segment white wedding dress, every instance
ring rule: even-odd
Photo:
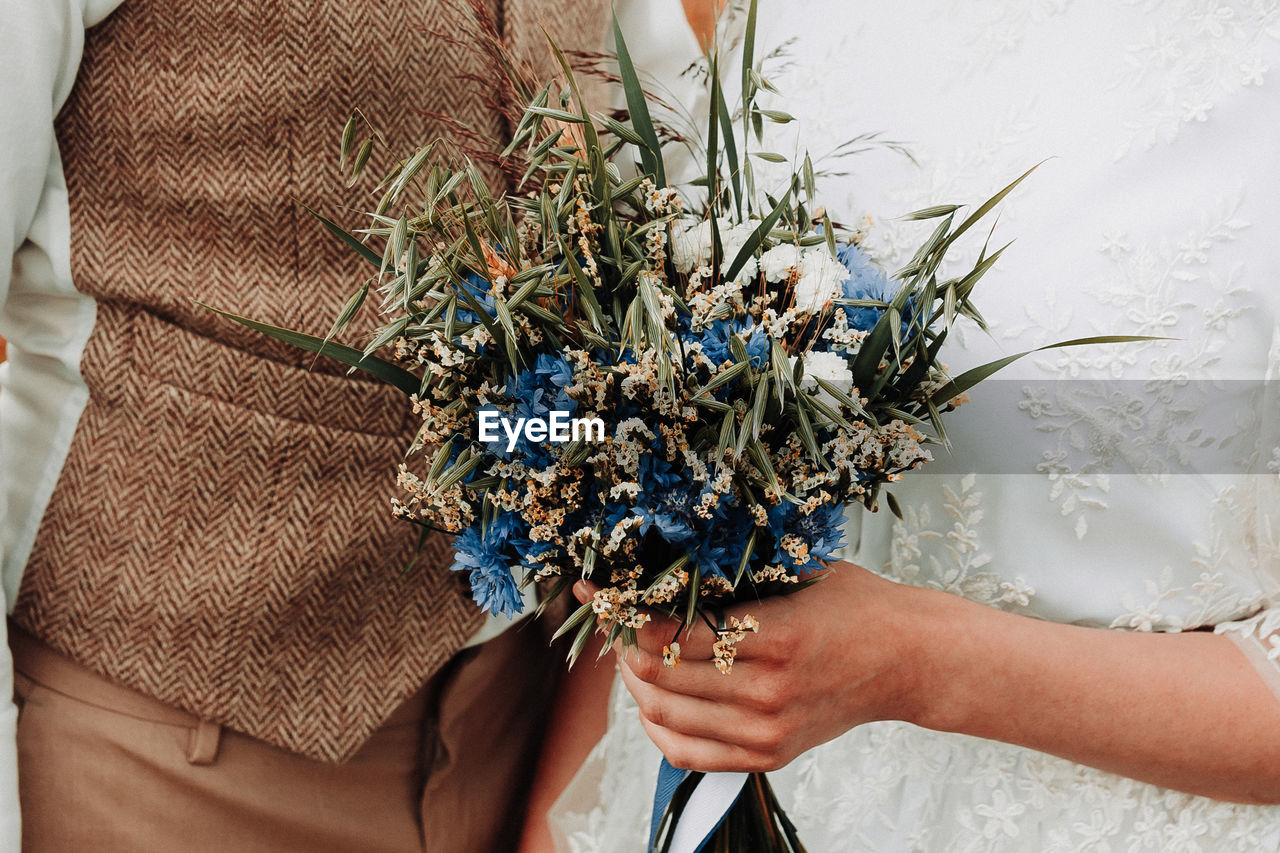
[[[885,149],[825,164],[849,173],[822,181],[828,208],[846,222],[872,217],[865,245],[890,271],[903,263],[934,224],[894,221],[893,216],[936,203],[980,203],[1033,164],[1052,156],[1003,206],[993,246],[1017,239],[975,293],[992,335],[968,327],[954,337],[945,358],[955,370],[1055,341],[1097,334],[1161,335],[1170,341],[1051,351],[1021,361],[948,421],[955,454],[937,464],[951,473],[914,475],[894,490],[906,517],[898,523],[886,512],[861,519],[859,562],[903,582],[941,589],[996,607],[1045,619],[1123,630],[1170,631],[1224,625],[1245,635],[1260,675],[1280,680],[1280,513],[1280,403],[1270,388],[1280,377],[1280,9],[1278,0],[950,0],[878,2],[763,0],[761,41],[768,47],[791,39],[774,79],[806,149],[821,154],[857,132],[876,131],[907,144],[917,163]],[[864,725],[800,757],[770,778],[810,851],[1244,851],[1280,849],[1280,807],[1246,807],[1172,792],[1018,747],[891,722]],[[564,851],[643,851],[659,753],[644,737],[628,694],[615,687],[611,727],[552,814]],[[986,229],[961,247],[956,263],[976,257]]]

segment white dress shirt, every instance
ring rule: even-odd
[[[85,30],[105,17],[120,0],[4,0],[0,5],[0,117],[0,258],[12,258],[12,265],[0,265],[0,335],[9,340],[8,361],[0,367],[0,586],[7,612],[11,607],[41,514],[57,478],[88,392],[78,372],[80,354],[93,323],[94,302],[76,292],[71,281],[68,199],[53,124],[73,85],[83,49]],[[12,668],[7,651],[1,652],[0,662],[0,851],[21,849],[15,742],[17,712],[12,703]]]

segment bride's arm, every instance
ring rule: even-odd
[[[597,660],[600,644],[594,639],[583,652],[575,666],[562,678],[543,741],[538,769],[530,793],[519,853],[551,853],[555,848],[547,818],[552,807],[606,730],[608,719],[608,701],[616,668],[613,652]]]
[[[728,610],[729,616],[749,612],[760,621],[760,635],[742,640],[731,676],[722,676],[710,662],[710,630],[701,626],[683,643],[683,659],[674,670],[661,663],[661,647],[675,626],[653,623],[640,632],[644,649],[623,656],[621,674],[639,704],[645,729],[674,765],[701,770],[768,770],[780,767],[805,750],[866,721],[895,720],[1017,744],[1122,775],[1198,795],[1247,803],[1280,804],[1280,703],[1238,647],[1227,637],[1205,632],[1159,634],[1083,628],[1006,613],[944,593],[896,584],[849,563],[840,563],[820,585],[793,595]]]

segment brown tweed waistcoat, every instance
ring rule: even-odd
[[[369,189],[345,191],[336,168],[336,139],[351,109],[361,108],[399,156],[451,129],[441,114],[453,115],[501,150],[507,129],[479,52],[427,33],[452,32],[464,40],[469,18],[456,0],[246,0],[242,2],[128,0],[89,34],[78,83],[57,124],[71,203],[72,269],[78,288],[98,300],[97,320],[81,362],[90,395],[25,573],[13,618],[27,631],[89,668],[162,701],[298,753],[330,762],[348,759],[389,714],[462,646],[481,621],[443,539],[432,540],[412,575],[398,577],[414,549],[416,531],[388,514],[395,473],[414,423],[399,392],[248,332],[191,304],[196,299],[281,325],[323,334],[366,272],[342,245],[322,232],[297,201],[359,226],[351,208],[371,208]],[[541,39],[541,22],[565,45],[595,49],[604,32],[606,4],[594,0],[485,0],[506,36],[523,48]]]

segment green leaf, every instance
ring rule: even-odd
[[[346,160],[350,153],[358,123],[358,115],[353,113],[349,118],[342,131],[340,147],[340,168],[345,167]]]
[[[688,603],[684,621],[686,630],[692,630],[699,607],[701,572],[697,565],[694,565],[689,573],[688,598]]]
[[[1045,161],[1040,162],[1033,166],[1004,188],[985,202],[958,227],[955,232],[949,235],[941,246],[943,250],[952,244],[960,236],[980,220],[998,204]]]
[[[753,527],[749,537],[733,583],[735,590],[741,580],[750,564],[751,559],[754,554],[754,550],[758,535],[759,528]]]
[[[433,150],[433,145],[427,145],[415,152],[405,163],[400,172],[389,188],[388,193],[393,200],[398,197],[427,162]]]
[[[263,334],[308,351],[327,356],[350,366],[361,370],[411,396],[419,393],[421,382],[417,376],[390,362],[355,349],[314,336],[255,321],[196,301],[197,305]]]
[[[885,491],[885,496],[887,504],[890,510],[897,519],[901,521],[905,521],[904,515],[898,502],[892,493]]]
[[[485,457],[483,453],[473,453],[469,447],[461,452],[445,475],[435,482],[435,486],[439,491],[443,491],[458,483],[482,463]]]
[[[754,83],[753,66],[757,24],[758,0],[751,0],[748,9],[742,52],[742,72],[741,87],[744,106],[748,106],[754,98]]]
[[[820,388],[839,402],[848,407],[861,416],[867,415],[864,408],[859,400],[829,381],[821,377],[813,376],[813,380]]]
[[[933,206],[917,210],[902,216],[901,220],[905,221],[924,220],[936,218],[949,215],[959,209],[959,205],[948,204]]]
[[[630,126],[606,116],[603,121],[604,126],[616,136],[628,143],[639,147],[643,147],[648,143]]]
[[[582,605],[573,612],[562,624],[552,636],[552,641],[555,641],[580,625],[592,615],[592,606],[590,602]]]
[[[713,53],[709,58],[709,115],[707,126],[706,161],[706,171],[710,212],[709,217],[712,230],[712,270],[718,270],[722,261],[717,250],[719,243],[717,224],[717,214],[720,196],[718,160],[719,156],[719,100],[722,94],[718,81],[718,71],[716,57]]]
[[[357,182],[371,155],[374,142],[374,138],[370,137],[364,141],[356,154],[351,174],[347,182],[348,187],[352,186]]]
[[[1145,336],[1096,336],[1059,342],[1005,357],[971,369],[948,382],[931,395],[929,402],[935,405],[943,405],[1005,367],[1026,356],[1034,353],[1052,349],[1097,344],[1124,343],[1161,340],[1168,340],[1172,338]]]
[[[770,386],[770,376],[766,374],[761,376],[755,390],[755,397],[753,401],[752,418],[752,439],[758,439],[761,425],[764,421]]]
[[[785,403],[786,391],[790,390],[793,396],[798,394],[797,382],[792,371],[788,357],[780,341],[771,338],[770,345],[770,360],[773,366],[776,377],[776,388],[780,407]],[[802,370],[802,359],[797,359],[796,370]]]
[[[732,408],[728,408],[722,421],[717,448],[717,460],[722,460],[727,449],[736,444],[736,433],[735,428],[736,414]]]
[[[382,260],[379,255],[336,223],[309,207],[302,205],[303,209],[318,220],[328,230],[349,247],[376,267],[381,268]]]
[[[784,124],[789,123],[795,120],[794,116],[782,111],[760,108],[756,108],[755,112],[767,118],[774,123]]]
[[[396,222],[388,239],[380,265],[380,272],[391,270],[395,269],[399,258],[404,249],[405,243],[408,238],[408,228],[407,219],[403,214]]]
[[[878,372],[880,363],[891,343],[891,333],[889,327],[889,315],[886,311],[880,317],[872,330],[863,341],[851,369],[854,385],[861,389],[870,386]]]
[[[536,107],[532,106],[527,108],[526,112],[558,120],[566,123],[581,124],[585,121],[581,115],[567,111],[555,109],[547,107]]]
[[[570,667],[575,665],[588,640],[595,625],[594,621],[588,620],[581,625],[569,651],[567,658]]]
[[[805,401],[797,400],[795,408],[796,410],[798,431],[807,450],[813,459],[817,460],[825,469],[830,470],[831,463],[820,451],[810,419],[806,411]]]
[[[645,95],[634,66],[615,12],[612,22],[620,77],[624,90],[631,123],[637,133],[645,142],[639,149],[643,171],[652,177],[657,186],[662,187],[667,185],[660,143],[653,124]]]
[[[732,121],[718,75],[713,81],[721,131],[722,132],[724,149],[736,211],[741,218],[743,207],[742,203],[741,168]]]
[[[950,447],[950,443],[941,414],[936,403],[932,398],[925,400],[929,418],[940,440],[944,446]]]
[[[427,477],[428,482],[435,481],[441,474],[449,461],[452,447],[455,437],[450,437],[446,442],[438,447],[432,461]]]
[[[559,241],[564,260],[577,287],[581,301],[592,327],[598,332],[603,332],[603,319],[601,309],[596,298],[593,285],[562,238]]]
[[[365,282],[357,292],[350,297],[328,332],[325,339],[330,340],[343,328],[350,322],[365,300],[369,291],[369,282]]]
[[[774,208],[761,222],[744,243],[738,253],[730,263],[724,274],[724,280],[733,280],[737,274],[762,244],[782,214],[789,197],[789,193],[784,195]]]

